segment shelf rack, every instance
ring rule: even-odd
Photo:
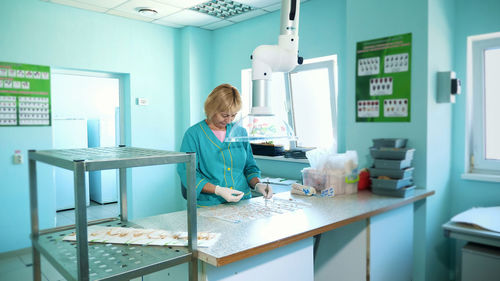
[[[196,281],[198,273],[197,254],[197,233],[195,181],[196,157],[194,153],[185,153],[120,146],[95,148],[29,151],[29,171],[31,222],[31,236],[33,256],[33,280],[41,281],[40,253],[68,280],[86,281],[91,280],[128,280],[180,264],[189,262],[189,281]],[[127,218],[127,188],[126,184],[127,168],[169,164],[186,163],[188,191],[187,196],[187,216],[188,248],[182,248],[88,243],[87,225],[99,224],[105,226],[136,226]],[[42,230],[39,229],[36,161],[74,171],[75,209],[75,226],[61,227]],[[87,222],[85,182],[85,172],[119,168],[120,217]],[[63,237],[75,231],[77,242],[62,241]]]

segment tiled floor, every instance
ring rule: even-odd
[[[22,251],[24,253],[18,253],[17,255],[4,258],[0,258],[0,281],[33,281],[33,275],[32,258],[31,249],[27,249]],[[66,279],[42,256],[42,281],[66,281]],[[136,278],[130,281],[141,281],[143,278]]]
[[[31,247],[10,253],[6,253],[0,254],[0,281],[29,281],[33,280],[32,256]],[[102,205],[92,202],[91,204],[87,209],[88,220],[92,220],[106,218],[115,217],[119,215],[119,208],[118,204],[112,204]],[[54,281],[65,280],[42,255],[42,281]],[[57,226],[62,226],[72,224],[74,224],[74,210],[57,212]],[[134,279],[134,281],[142,280],[140,279]]]
[[[92,201],[91,200],[89,208],[87,206],[87,217],[88,221],[105,218],[115,217],[119,215],[119,206],[117,203],[101,205]],[[73,210],[61,211],[57,212],[56,223],[57,226],[62,226],[72,224],[74,224],[75,218],[75,213],[74,208]]]
[[[13,280],[16,281],[28,281],[33,280],[33,275],[32,260],[31,249],[26,249],[16,255],[0,259],[0,280],[3,281]],[[42,281],[51,281],[66,280],[42,257]]]

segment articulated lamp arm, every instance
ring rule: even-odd
[[[268,96],[268,86],[273,72],[291,72],[297,65],[302,63],[302,58],[298,57],[298,25],[300,0],[282,0],[281,19],[280,33],[278,41],[278,45],[262,45],[257,47],[252,54],[252,108],[250,114],[239,121],[233,127],[226,138],[228,142],[252,141],[287,140],[291,141],[296,139],[290,127],[287,123],[273,115],[271,109]]]
[[[269,104],[268,93],[268,86],[273,72],[291,72],[297,65],[302,63],[302,58],[298,56],[298,29],[300,0],[282,0],[281,16],[280,33],[278,41],[278,45],[261,45],[256,48],[252,54],[252,100],[253,104],[251,113],[254,114],[268,115],[272,114]]]

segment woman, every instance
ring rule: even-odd
[[[252,198],[250,189],[254,189],[266,198],[272,198],[272,187],[259,181],[260,170],[257,166],[253,156],[250,144],[246,142],[224,142],[225,137],[233,126],[232,122],[240,109],[242,105],[240,94],[236,88],[228,84],[221,84],[214,89],[207,98],[204,105],[206,119],[194,125],[187,130],[184,136],[181,147],[181,152],[196,152],[196,189],[198,206],[216,205],[227,202],[237,202],[242,199]],[[183,186],[186,187],[186,173],[185,164],[179,164],[178,170]]]

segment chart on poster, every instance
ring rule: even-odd
[[[0,62],[0,126],[50,126],[50,66],[44,66],[4,62]]]

